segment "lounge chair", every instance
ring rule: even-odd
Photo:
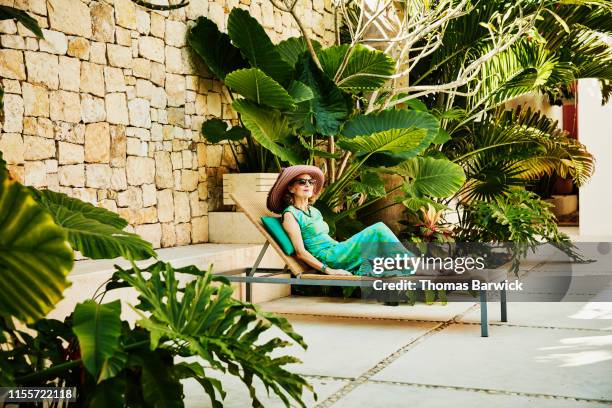
[[[266,193],[247,194],[243,193],[230,193],[231,198],[264,237],[266,241],[253,266],[236,274],[221,274],[233,282],[244,282],[246,286],[246,300],[251,302],[251,283],[303,285],[345,286],[362,287],[371,287],[373,281],[380,278],[371,278],[359,276],[335,276],[324,274],[314,270],[294,256],[286,255],[280,246],[264,226],[261,218],[265,216],[279,216],[266,209]],[[413,280],[419,284],[419,280],[426,278],[441,282],[464,282],[476,279],[482,282],[504,282],[507,278],[506,268],[499,268],[495,273],[478,271],[474,273],[466,273],[447,276],[417,275],[406,276],[401,279]],[[285,268],[260,268],[259,266],[267,250],[271,246],[285,264]],[[487,296],[487,290],[480,290],[480,305],[481,315],[480,324],[482,337],[488,337]],[[507,322],[506,290],[500,290],[501,322]],[[287,273],[291,272],[292,278],[286,278],[275,276]],[[237,276],[246,273],[246,276]]]

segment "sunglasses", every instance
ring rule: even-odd
[[[307,185],[305,184],[312,185],[316,185],[317,181],[316,179],[308,179],[298,178],[293,181],[293,183],[296,183],[302,186]]]

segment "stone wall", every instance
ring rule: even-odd
[[[235,7],[245,8],[262,23],[274,42],[300,34],[290,15],[274,9],[268,0],[215,1],[195,0],[186,8],[168,12],[153,12],[137,6],[129,0],[0,0],[2,4],[29,11],[44,29],[45,40],[40,40],[22,26],[10,20],[0,21],[0,75],[5,93],[5,121],[0,132],[0,147],[13,175],[26,184],[59,191],[117,212],[129,221],[131,228],[159,248],[208,241],[208,210],[220,207],[222,175],[232,167],[232,157],[227,145],[207,145],[200,136],[201,122],[212,117],[235,118],[219,82],[211,79],[185,45],[185,32],[196,17],[203,15],[215,21],[225,32],[228,12]],[[315,37],[329,45],[333,40],[332,23],[329,0],[302,0],[300,15]]]

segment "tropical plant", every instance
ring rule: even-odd
[[[291,399],[303,406],[302,395],[304,389],[313,390],[304,378],[284,369],[284,365],[300,361],[290,356],[271,356],[281,348],[292,344],[278,337],[260,341],[262,336],[273,325],[289,338],[306,349],[306,344],[285,318],[261,311],[258,307],[232,298],[233,289],[225,278],[212,275],[211,270],[204,272],[192,266],[176,269],[164,262],[157,262],[145,268],[117,269],[104,290],[95,297],[101,300],[108,291],[124,287],[133,287],[139,294],[139,304],[131,306],[141,317],[133,328],[121,318],[121,304],[119,300],[103,304],[91,299],[77,305],[73,313],[64,320],[42,319],[28,325],[28,331],[14,329],[6,318],[0,319],[0,384],[7,386],[47,385],[76,386],[78,390],[77,405],[91,407],[152,406],[182,407],[184,394],[181,380],[192,378],[199,382],[210,397],[214,407],[222,407],[226,393],[220,380],[210,374],[214,371],[238,376],[246,385],[255,407],[263,406],[256,393],[253,383],[256,379],[275,392],[288,407]],[[207,364],[183,360],[196,355]]]
[[[127,221],[115,213],[68,196],[64,194],[45,189],[40,190],[29,187],[30,192],[34,198],[52,217],[56,224],[67,232],[69,241],[73,249],[78,251],[85,256],[92,259],[109,259],[121,257],[131,260],[142,260],[157,256],[150,243],[144,240],[136,234],[124,231],[127,226]]]
[[[546,1],[536,4],[525,2],[521,3],[524,10],[532,10],[538,5],[540,17],[534,23],[536,30],[516,40],[513,45],[484,63],[476,79],[459,89],[460,93],[442,93],[429,95],[425,103],[443,112],[441,121],[451,138],[441,149],[451,160],[464,168],[467,179],[465,186],[457,195],[457,210],[470,212],[474,205],[486,207],[486,203],[517,198],[509,193],[518,188],[528,188],[538,183],[541,178],[557,174],[572,179],[577,186],[583,185],[593,172],[593,157],[580,142],[567,137],[567,133],[558,129],[557,124],[539,112],[519,106],[509,111],[504,105],[516,97],[536,92],[548,93],[554,100],[579,78],[594,77],[602,80],[604,100],[609,97],[605,86],[612,78],[612,48],[604,43],[603,36],[611,33],[612,7],[602,2],[579,1],[575,2]],[[422,68],[416,67],[417,82],[434,84],[459,74],[457,68],[467,57],[471,60],[479,58],[491,48],[485,31],[480,29],[465,31],[461,29],[475,23],[474,16],[470,14],[459,18],[450,24],[446,42],[457,46],[438,50],[426,59]],[[488,234],[486,229],[474,229],[474,224],[484,219],[459,214],[460,228],[473,233],[461,237],[478,241],[494,240],[495,236]],[[583,261],[567,237],[557,231],[538,235],[538,239],[549,242],[563,250],[576,261]],[[514,269],[518,268],[518,258],[525,254],[525,237],[505,235],[497,228],[497,240],[511,239],[517,242],[514,255]],[[488,2],[477,8],[483,13],[511,12],[503,2]],[[463,47],[461,54],[453,55],[452,48]],[[546,203],[540,200],[531,204],[546,208]]]
[[[593,169],[593,157],[582,144],[566,137],[565,133],[557,129],[557,124],[538,112],[518,107],[511,111],[504,110],[504,104],[518,96],[534,92],[557,94],[559,89],[571,85],[577,78],[596,77],[605,82],[612,79],[612,49],[604,44],[601,34],[609,33],[612,28],[609,23],[612,10],[608,4],[586,1],[571,2],[549,1],[538,3],[525,1],[517,3],[525,13],[538,11],[539,18],[533,22],[535,29],[517,39],[511,46],[486,61],[473,81],[460,88],[454,93],[431,94],[426,99],[427,105],[443,112],[441,122],[451,137],[441,150],[465,169],[468,180],[463,198],[489,200],[517,185],[526,186],[545,175],[557,174],[570,177],[580,186],[591,176]],[[458,75],[464,62],[479,59],[493,47],[488,35],[488,29],[477,25],[496,13],[511,14],[515,11],[504,2],[475,2],[475,12],[460,17],[450,23],[444,38],[447,47],[441,47],[415,67],[413,83],[435,84]],[[471,25],[473,30],[464,30]]]
[[[66,278],[73,266],[74,255],[66,231],[55,223],[52,216],[40,205],[35,201],[28,188],[10,178],[0,151],[0,315],[10,315],[27,322],[32,322],[46,315],[62,297],[63,290],[71,285]]]
[[[211,143],[226,139],[231,143],[242,143],[244,152],[251,156],[246,162],[263,164],[276,163],[277,169],[284,164],[322,164],[325,168],[327,186],[317,202],[333,234],[339,237],[347,236],[362,224],[355,218],[356,212],[390,193],[376,174],[422,155],[432,145],[445,140],[445,134],[440,132],[438,119],[415,103],[403,109],[377,109],[366,114],[362,101],[364,93],[376,92],[385,82],[385,77],[393,73],[395,61],[380,51],[364,45],[353,47],[340,45],[324,48],[306,35],[287,39],[275,45],[255,19],[242,9],[233,9],[228,18],[228,34],[221,33],[213,22],[202,16],[189,31],[188,42],[214,76],[222,82],[233,101],[232,105],[241,122],[228,130],[228,125],[216,117],[203,124],[203,134]],[[455,180],[439,188],[436,194],[453,195],[461,186],[462,170],[438,154],[435,165],[451,168]],[[422,171],[411,176],[421,188],[413,193],[419,198],[423,197],[422,190],[436,183]],[[262,158],[270,152],[269,161]],[[423,166],[434,164],[425,160]]]
[[[555,216],[550,209],[552,205],[542,200],[534,193],[518,187],[510,190],[507,195],[496,196],[491,202],[477,201],[465,206],[459,226],[456,231],[457,240],[468,242],[478,242],[499,243],[508,246],[509,252],[512,256],[512,271],[518,273],[521,259],[525,257],[529,248],[533,252],[542,245],[542,241],[549,243],[563,251],[577,261],[584,262],[588,261],[580,253],[576,251],[568,236],[558,230]]]
[[[452,0],[400,3],[389,0],[370,4],[347,0],[336,3],[335,10],[339,17],[337,41],[346,41],[351,48],[370,43],[394,57],[396,64],[393,74],[386,77],[386,85],[375,91],[364,95],[367,111],[392,106],[419,106],[433,113],[440,121],[441,134],[447,136],[437,147],[428,149],[423,155],[443,154],[465,170],[466,181],[459,191],[441,199],[421,200],[404,187],[407,194],[401,201],[407,206],[409,220],[415,220],[419,211],[430,205],[439,210],[453,202],[461,224],[472,218],[460,216],[462,209],[504,199],[514,188],[529,188],[541,178],[556,175],[572,178],[579,187],[593,172],[593,157],[582,144],[570,138],[542,113],[521,107],[506,111],[505,105],[516,97],[538,92],[547,94],[553,103],[569,93],[568,89],[580,78],[598,78],[602,83],[603,103],[612,95],[612,48],[604,39],[612,33],[612,8],[608,2],[595,0],[564,1],[556,0],[533,1],[525,0],[519,2]],[[581,260],[574,246],[561,234],[543,234],[539,239],[550,240],[576,260]],[[479,229],[484,235],[470,235],[470,240],[484,240],[496,238]],[[405,232],[411,238],[420,239],[418,232],[410,225]],[[274,2],[279,9],[290,9],[292,2]],[[516,257],[525,253],[519,246]]]
[[[408,229],[401,235],[406,235],[413,242],[453,242],[453,232],[448,223],[444,222],[444,210],[437,210],[433,205],[428,203],[427,210],[424,206],[420,208],[421,215],[416,219],[401,220],[400,223],[404,224]]]

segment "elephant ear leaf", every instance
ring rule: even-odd
[[[410,141],[403,152],[399,149],[384,149],[370,157],[368,164],[375,165],[393,166],[413,157],[425,150],[433,141],[439,133],[439,122],[435,117],[427,112],[399,109],[391,109],[376,113],[358,116],[346,123],[342,132],[343,136],[349,139],[347,143],[351,144],[350,139],[356,138],[360,140],[371,140],[367,135],[376,135],[387,137],[391,134],[411,135],[406,141]]]
[[[313,98],[298,105],[296,111],[289,114],[295,124],[299,127],[301,127],[304,134],[308,134],[319,133],[326,136],[337,135],[340,131],[341,126],[351,110],[350,96],[344,93],[321,71],[316,66],[308,54],[304,54],[299,58],[296,68],[299,77],[299,81],[309,88],[313,94]]]
[[[375,197],[382,197],[386,195],[385,185],[383,181],[375,171],[365,171],[361,173],[360,181],[354,180],[352,184],[352,189],[357,192],[366,194],[368,198]]]
[[[151,244],[134,234],[122,230],[128,223],[117,214],[63,194],[49,190],[32,190],[38,202],[49,211],[56,223],[67,231],[69,240],[74,249],[80,251],[83,255],[93,259],[110,259],[118,257],[135,260],[146,259],[157,256]]]
[[[228,35],[219,31],[215,23],[205,17],[200,17],[196,21],[196,23],[189,31],[187,38],[188,43],[193,50],[200,56],[212,73],[220,79],[224,80],[227,74],[235,70],[248,67],[248,62],[242,57],[239,49],[232,45]]]
[[[77,337],[83,364],[89,373],[100,382],[117,374],[119,370],[109,370],[109,366],[121,367],[121,363],[125,364],[125,360],[120,351],[121,320],[120,316],[121,310],[120,299],[103,305],[92,300],[88,300],[75,306],[73,321],[73,331]],[[115,355],[123,357],[116,358]]]
[[[208,142],[213,143],[218,143],[225,140],[240,141],[249,135],[249,131],[241,126],[234,126],[228,131],[228,124],[224,121],[217,118],[208,120],[202,124],[202,133]]]
[[[295,67],[301,55],[308,51],[306,43],[303,37],[292,37],[278,43],[276,47],[282,58],[293,68]],[[312,44],[315,52],[319,52],[322,48],[321,44],[317,40],[311,39]]]
[[[288,162],[292,165],[297,164],[301,161],[299,154],[294,149],[281,145],[288,141],[291,135],[291,131],[288,119],[275,110],[262,108],[247,100],[243,99],[233,101],[233,108],[241,114],[242,121],[253,137],[259,144],[274,154],[282,160]]]
[[[394,73],[395,63],[393,59],[381,51],[373,49],[361,44],[356,45],[352,51],[347,43],[342,45],[334,46],[321,50],[318,54],[323,70],[328,77],[334,80],[339,88],[347,92],[354,93],[359,93],[363,91],[375,90],[384,84],[388,77]],[[348,52],[351,52],[345,65],[344,61]]]
[[[308,86],[303,83],[299,81],[292,81],[287,91],[291,96],[295,102],[295,103],[299,103],[304,102],[310,100],[314,98],[314,94],[312,90]]]
[[[66,278],[74,264],[74,253],[68,241],[66,232],[56,224],[50,214],[34,200],[27,187],[9,178],[6,169],[0,164],[0,315],[11,315],[24,322],[31,323],[47,315],[63,297],[62,292],[71,285]]]
[[[395,167],[395,172],[409,179],[412,190],[420,196],[428,196],[438,198],[444,198],[452,196],[464,185],[466,178],[465,174],[461,166],[446,159],[438,159],[430,157],[417,157],[406,161]]]
[[[238,47],[251,66],[260,69],[279,83],[284,86],[288,85],[293,69],[282,57],[262,27],[255,18],[251,17],[248,12],[239,8],[234,8],[231,12],[228,19],[228,33],[234,45]]]
[[[281,109],[290,109],[295,106],[294,101],[290,94],[276,81],[259,69],[255,68],[237,70],[231,73],[227,76],[225,82],[228,87],[250,100],[259,104]]]

